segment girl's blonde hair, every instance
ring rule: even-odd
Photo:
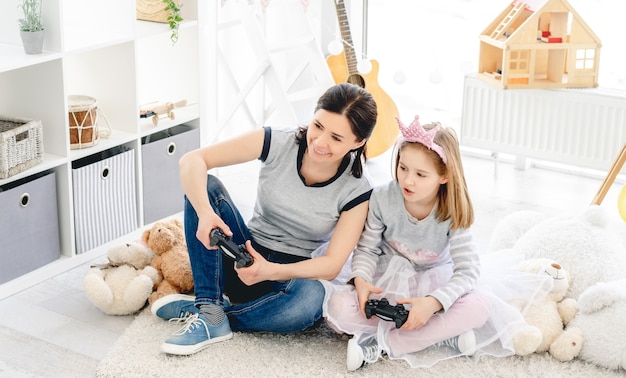
[[[453,129],[442,126],[437,122],[422,126],[427,131],[439,125],[440,127],[435,136],[434,142],[443,148],[447,162],[445,164],[440,156],[434,151],[419,142],[411,142],[400,140],[395,152],[395,163],[393,167],[394,178],[397,182],[397,169],[399,164],[400,154],[408,144],[424,151],[434,163],[438,175],[449,178],[447,182],[439,186],[436,216],[439,221],[451,219],[451,229],[468,228],[474,223],[474,212],[472,203],[466,183],[460,152],[458,139]]]

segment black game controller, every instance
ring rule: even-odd
[[[232,238],[225,235],[221,229],[215,228],[210,233],[210,245],[219,247],[223,254],[236,261],[237,268],[246,267],[252,265],[253,259],[246,249],[245,245],[238,245],[232,241]]]
[[[395,321],[396,328],[400,328],[406,321],[409,313],[402,304],[398,304],[394,306],[390,305],[386,297],[379,300],[373,299],[367,301],[365,307],[365,314],[368,319],[375,315],[386,321]]]

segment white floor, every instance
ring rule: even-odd
[[[91,263],[104,260],[100,257],[0,301],[0,377],[41,376],[93,376],[97,365],[124,330],[133,320],[133,316],[107,316],[92,305],[83,293],[82,280]],[[486,248],[493,226],[504,216],[516,210],[530,209],[554,213],[574,213],[583,210],[591,201],[600,187],[603,177],[593,177],[577,175],[534,167],[524,171],[515,169],[511,162],[500,162],[497,166],[497,178],[494,161],[473,151],[464,151],[465,172],[477,215],[474,229],[477,242],[481,248]],[[254,187],[249,182],[255,174],[256,162],[240,167],[227,169],[220,173],[245,215],[250,213],[254,196]],[[369,161],[368,168],[375,183],[381,183],[390,179],[390,154],[386,153]],[[602,203],[618,220],[617,197],[623,183],[615,183]],[[130,235],[125,240],[136,240],[136,235]]]

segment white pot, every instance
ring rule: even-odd
[[[24,31],[20,31],[23,44],[24,50],[26,54],[38,54],[42,52],[44,36],[44,30],[32,32]]]

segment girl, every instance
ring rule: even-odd
[[[321,318],[324,289],[318,279],[332,279],[338,274],[357,242],[364,225],[372,186],[362,170],[365,159],[365,145],[373,130],[377,116],[376,104],[370,93],[355,85],[344,83],[332,87],[319,98],[310,126],[284,132],[268,128],[258,129],[240,137],[190,152],[180,159],[181,182],[185,193],[184,226],[195,285],[195,296],[179,295],[166,296],[154,302],[150,310],[162,319],[185,318],[186,325],[162,344],[161,350],[167,354],[188,355],[197,352],[211,344],[231,338],[233,329],[240,331],[298,332],[310,327]],[[219,180],[206,172],[211,169],[249,161],[258,158],[263,162],[259,175],[258,194],[252,217],[247,225]],[[252,266],[240,268],[210,245],[210,231],[218,227],[237,244],[244,244],[254,260]],[[323,256],[312,259],[311,254],[318,249],[325,249]]]
[[[480,273],[479,258],[473,245],[470,227],[474,220],[474,213],[464,176],[458,142],[452,130],[435,123],[422,126],[416,116],[414,121],[407,127],[398,120],[401,136],[396,147],[394,181],[374,189],[370,199],[369,211],[364,231],[353,256],[351,281],[353,285],[336,286],[329,284],[325,315],[330,326],[337,331],[355,335],[348,343],[347,370],[356,370],[366,363],[375,363],[383,350],[391,358],[404,358],[413,366],[430,366],[439,360],[454,356],[477,354],[478,350],[495,355],[507,355],[513,352],[504,328],[522,320],[520,312],[487,292],[476,289]],[[398,330],[394,322],[384,321],[375,316],[366,317],[365,306],[369,299],[386,297],[392,305],[399,304],[410,310],[406,321]]]

